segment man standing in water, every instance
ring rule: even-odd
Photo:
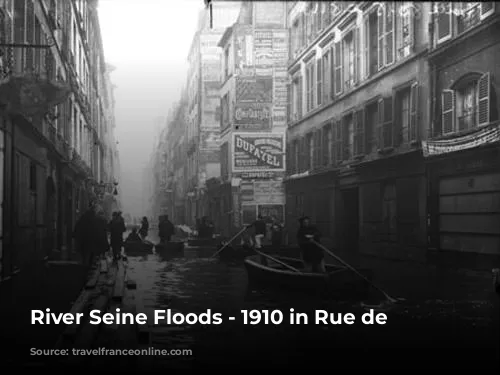
[[[166,242],[170,242],[171,238],[171,237],[175,232],[175,228],[172,222],[171,223],[167,215],[163,215],[165,216],[160,217],[159,230],[159,235],[161,244],[162,243]]]
[[[319,242],[321,237],[320,233],[315,226],[311,225],[309,217],[305,216],[299,220],[300,226],[297,233],[297,238],[302,254],[302,256],[306,272],[318,272],[323,273],[325,272],[325,268],[323,251],[315,245],[312,241]]]
[[[115,261],[119,259],[121,255],[121,252],[123,244],[123,233],[126,232],[126,227],[123,219],[120,217],[118,212],[113,212],[111,221],[109,224],[109,228],[111,240],[111,246],[113,253],[113,257]]]
[[[88,209],[78,220],[75,226],[73,236],[76,242],[77,250],[82,255],[82,262],[85,266],[90,268],[92,266],[96,249],[99,246],[97,238],[98,228],[96,212],[96,206],[95,202],[90,202]]]

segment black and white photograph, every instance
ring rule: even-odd
[[[188,373],[287,372],[379,371],[402,374],[417,371],[450,373],[500,371],[500,2],[133,0],[0,0],[0,372],[7,374],[23,371],[135,373],[173,371]]]

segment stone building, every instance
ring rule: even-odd
[[[113,133],[112,106],[104,98],[109,95],[109,83],[105,78],[106,70],[97,15],[97,1],[72,1],[6,0],[0,10],[0,70],[1,80],[0,84],[1,160],[3,182],[2,201],[2,238],[0,251],[1,277],[6,278],[33,265],[39,264],[56,250],[65,254],[72,249],[72,235],[75,222],[91,200],[103,200],[107,190],[113,192],[115,177],[115,171],[108,171],[110,154],[117,158],[116,146],[106,134]]]
[[[221,181],[211,183],[210,199],[212,206],[212,214],[217,227],[227,234],[253,222],[259,213],[268,218],[274,217],[278,220],[284,220],[284,209],[285,197],[282,182],[285,169],[285,146],[287,94],[288,31],[286,27],[286,2],[247,2],[243,5],[237,22],[226,30],[219,43],[223,53],[220,95],[221,101],[220,146],[221,168]]]
[[[219,93],[222,52],[217,45],[226,28],[234,23],[238,16],[241,6],[241,2],[215,2],[212,6],[212,19],[210,23],[210,11],[206,8],[200,12],[198,26],[193,38],[188,56],[189,65],[187,79],[188,101],[188,121],[186,137],[187,147],[187,169],[186,173],[188,196],[186,203],[186,224],[195,225],[196,219],[209,214],[209,205],[206,192],[206,180],[220,176],[219,144],[220,120],[220,100]]]
[[[290,29],[289,102],[286,191],[287,197],[287,228],[290,233],[295,233],[299,216],[308,215],[318,224],[326,242],[347,253],[377,254],[388,257],[420,259],[425,256],[427,237],[425,169],[420,144],[428,136],[430,93],[427,53],[430,43],[428,29],[431,7],[429,3],[391,2],[295,2],[289,6],[288,23]]]
[[[489,257],[476,255],[500,255],[500,174],[498,170],[500,130],[499,119],[500,97],[500,67],[498,63],[500,56],[500,8],[497,2],[434,2],[433,7],[433,21],[429,30],[432,38],[429,55],[431,87],[429,107],[431,112],[430,137],[422,146],[427,164],[429,185],[428,200],[429,236],[429,248],[466,260],[468,265],[474,264],[472,258],[479,261]]]

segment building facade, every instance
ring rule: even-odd
[[[210,199],[213,208],[212,215],[217,227],[226,235],[254,221],[258,215],[283,221],[285,197],[282,181],[285,169],[285,144],[287,108],[287,85],[288,31],[286,27],[286,2],[248,2],[243,4],[238,20],[234,25],[226,30],[219,43],[223,53],[220,95],[221,107],[220,137],[221,177],[218,184],[212,184],[212,195]]]
[[[424,258],[427,241],[425,169],[419,142],[428,136],[430,92],[427,53],[429,46],[428,26],[432,7],[428,3],[390,2],[296,2],[289,7],[288,18],[291,39],[289,73],[288,163],[286,184],[287,202],[287,230],[294,233],[298,224],[297,219],[303,215],[311,216],[325,237],[325,241],[348,253],[375,254],[395,258]]]
[[[187,79],[188,101],[188,124],[186,137],[187,147],[187,180],[188,198],[186,202],[186,224],[195,225],[196,219],[208,215],[209,204],[206,186],[206,180],[220,177],[219,143],[220,129],[220,98],[219,94],[222,51],[217,45],[226,28],[234,23],[238,17],[241,6],[241,2],[220,2],[212,4],[212,19],[210,23],[210,13],[208,9],[203,10],[199,17],[198,28],[193,38],[188,57],[189,66]]]
[[[430,139],[424,142],[423,149],[427,163],[429,186],[428,214],[429,218],[429,247],[440,252],[452,252],[460,257],[466,257],[470,265],[471,255],[476,259],[485,258],[477,254],[500,256],[500,176],[498,165],[500,156],[498,146],[500,138],[499,111],[500,105],[499,86],[500,68],[497,62],[500,57],[500,8],[496,2],[442,2],[433,4],[432,41],[429,56],[430,71],[433,90],[430,94],[430,109],[433,120],[430,127]]]
[[[97,15],[97,1],[55,1],[17,0],[3,2],[0,11],[1,74],[0,93],[1,110],[3,186],[2,223],[2,247],[0,251],[1,277],[5,278],[52,255],[54,249],[65,254],[72,249],[72,234],[75,222],[91,200],[103,201],[108,193],[113,195],[116,170],[109,170],[109,159],[118,157],[112,134],[114,121],[112,104],[106,100],[112,90],[106,77],[106,70]]]

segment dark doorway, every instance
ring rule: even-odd
[[[342,236],[342,248],[349,252],[357,252],[359,244],[359,192],[358,188],[352,188],[350,189],[342,190],[343,211]]]

